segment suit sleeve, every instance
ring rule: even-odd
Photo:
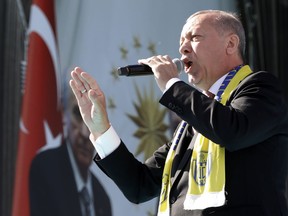
[[[214,142],[224,147],[229,151],[234,151],[245,148],[260,143],[276,134],[287,133],[282,130],[287,130],[287,108],[276,78],[267,72],[257,72],[245,78],[232,93],[225,106],[215,100],[207,97],[189,85],[183,82],[176,82],[162,97],[159,102],[164,105],[190,124],[199,132]]]
[[[159,196],[161,187],[162,175],[163,170],[167,153],[169,149],[169,145],[164,145],[157,150],[152,157],[148,159],[145,163],[142,163],[135,158],[132,153],[130,153],[122,141],[120,145],[116,150],[106,157],[103,160],[96,156],[94,160],[103,171],[113,180],[123,193],[128,200],[134,203],[141,203],[149,200],[155,197]]]

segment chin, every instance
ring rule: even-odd
[[[197,82],[198,83],[192,76],[188,76],[188,82],[193,86],[197,86]]]
[[[199,85],[199,83],[196,83],[192,81],[194,80],[189,80],[189,84],[193,87],[199,91],[202,91],[202,89]]]

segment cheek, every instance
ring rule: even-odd
[[[194,57],[194,62],[198,68],[206,65],[209,64],[209,60],[210,62],[212,58],[212,56],[214,60],[215,59],[217,58],[213,52],[212,52],[210,47],[205,44],[202,44],[201,43],[193,45]]]
[[[68,130],[68,134],[69,138],[73,141],[75,141],[79,135],[79,130],[77,128],[73,127]]]
[[[193,46],[193,49],[198,59],[207,60],[207,57],[211,55],[211,54],[214,55],[211,53],[213,48],[210,48],[212,47],[208,45],[210,44],[205,43],[207,44],[201,43],[203,44],[199,43]]]
[[[83,165],[88,166],[91,164],[94,154],[94,148],[91,144],[92,148],[90,148],[90,144],[84,144],[82,139],[82,141],[80,142],[75,142],[73,147],[74,149],[74,154],[77,159],[78,162]]]
[[[211,41],[206,40],[208,41],[196,43],[192,43],[192,46],[193,50],[197,56],[198,57],[200,57],[204,59],[211,58],[216,60],[220,52],[221,54],[223,50],[223,44],[218,41],[210,40]]]

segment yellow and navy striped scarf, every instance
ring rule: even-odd
[[[188,187],[186,198],[184,202],[184,209],[187,210],[204,209],[210,207],[217,207],[225,204],[225,148],[211,141],[198,132],[195,142],[190,164]],[[170,216],[169,197],[171,186],[171,169],[177,146],[182,140],[187,129],[188,125],[185,121],[182,121],[180,126],[177,131],[166,159],[162,179],[162,184],[158,212],[158,216]],[[238,70],[238,73],[236,68],[228,73],[226,78],[219,89],[216,98],[224,105],[225,105],[232,92],[243,79],[252,72],[249,66],[245,65]]]

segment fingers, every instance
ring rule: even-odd
[[[81,75],[81,79],[82,77],[83,82],[85,82],[88,87],[89,85],[89,88],[95,91],[98,97],[99,96],[103,94],[100,88],[100,87],[94,78],[87,73],[86,72],[82,72]]]
[[[88,83],[81,77],[81,73],[83,73],[83,71],[81,68],[77,67],[71,72],[71,76],[72,78],[69,83],[72,90],[77,100],[79,105],[82,106],[88,103],[89,103],[90,98],[88,96],[88,91],[91,89]]]
[[[81,91],[79,92],[83,93],[87,90],[87,87],[86,89],[87,85],[85,87],[85,85],[81,77],[81,75],[82,69],[78,67],[77,67],[71,72],[71,76],[75,83],[75,85],[76,89],[74,90],[78,89],[78,91]],[[91,88],[88,88],[88,90],[89,89]]]
[[[70,80],[69,82],[70,88],[71,86],[72,92],[73,92],[75,96],[78,101],[81,99],[81,94],[77,87],[76,82],[74,80]]]
[[[143,64],[149,65],[149,66],[163,63],[165,64],[172,63],[172,62],[171,58],[167,55],[162,56],[160,55],[156,56],[153,56],[149,58],[145,59],[140,59],[139,58],[138,63]]]
[[[102,92],[99,86],[94,78],[90,75],[82,70],[81,68],[77,67],[71,72],[71,76],[73,80],[72,84],[73,82],[74,91],[78,91],[78,95],[77,93],[78,96],[80,91],[81,94],[88,93],[90,89],[94,90],[98,96],[99,93],[100,94],[102,94]]]
[[[92,76],[85,72],[81,68],[77,67],[70,73],[72,78],[69,83],[72,90],[77,99],[81,114],[84,121],[91,133],[96,138],[105,132],[110,126],[106,108],[105,96],[96,81]]]
[[[96,107],[98,107],[97,102],[98,99],[99,101],[99,98],[104,98],[104,99],[102,99],[101,103],[105,104],[105,98],[105,97],[99,86],[96,81],[92,76],[85,72],[81,69],[81,68],[77,67],[70,73],[72,78],[69,83],[72,90],[80,106],[84,105],[90,102]]]

